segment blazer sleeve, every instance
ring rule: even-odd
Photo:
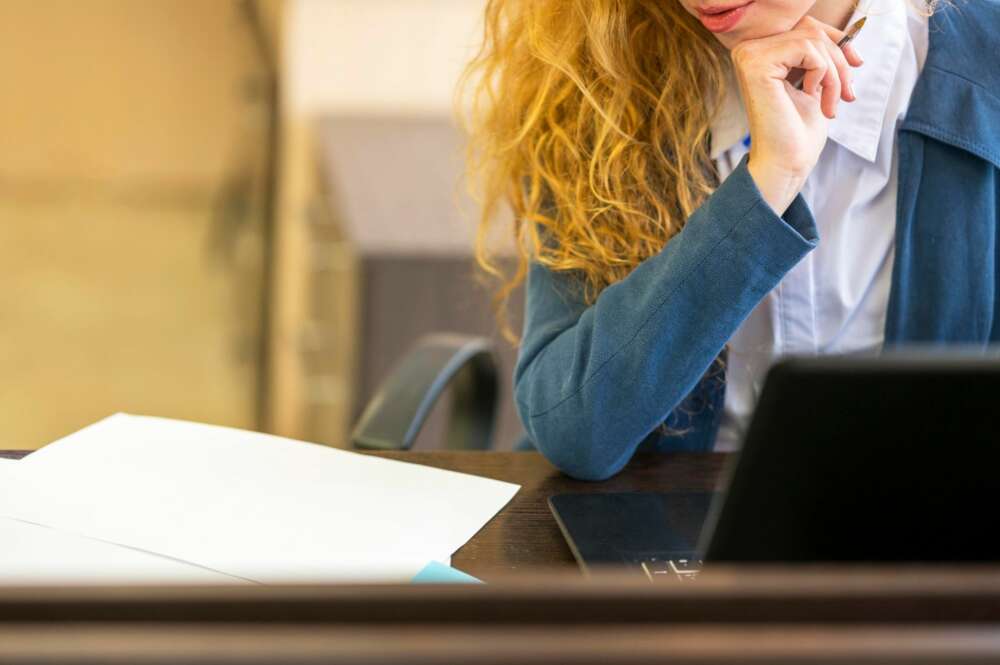
[[[693,389],[740,324],[767,293],[818,241],[816,226],[808,207],[799,196],[781,218],[764,201],[748,171],[745,158],[661,252],[641,263],[627,278],[604,289],[594,303],[587,307],[572,273],[554,272],[534,262],[528,272],[524,329],[514,379],[516,405],[527,433],[541,452],[560,470],[579,479],[600,480],[614,475],[626,464],[638,446]]]

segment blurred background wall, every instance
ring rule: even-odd
[[[450,117],[455,83],[465,63],[475,53],[480,35],[481,16],[485,2],[478,0],[292,0],[288,6],[287,52],[290,59],[288,90],[292,107],[302,113],[352,112],[367,113],[403,113]]]
[[[0,448],[36,447],[115,411],[131,411],[264,430],[342,446],[362,406],[402,353],[423,333],[439,329],[495,335],[487,291],[477,285],[469,253],[476,209],[460,185],[462,140],[451,115],[456,76],[476,48],[482,2],[475,0],[6,0],[0,4],[0,80],[9,95],[0,109],[0,255],[5,279],[0,294]],[[497,447],[509,447],[520,433],[508,396],[512,350],[500,341],[504,359],[502,418]],[[421,445],[433,445],[437,426],[433,421]]]
[[[261,331],[262,223],[259,201],[263,107],[253,87],[264,68],[247,19],[232,3],[191,0],[6,0],[0,4],[0,76],[5,94],[0,109],[0,264],[4,275],[0,298],[0,418],[4,447],[35,447],[117,410],[131,410],[244,426],[255,426]],[[228,210],[227,187],[244,178],[237,215]]]

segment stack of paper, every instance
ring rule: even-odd
[[[0,562],[0,582],[69,579],[76,581],[209,582],[385,581],[410,579],[431,561],[446,561],[513,497],[519,487],[504,482],[347,452],[267,435],[178,421],[118,414],[45,447],[22,460],[0,466]]]

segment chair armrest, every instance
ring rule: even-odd
[[[410,448],[437,400],[449,385],[455,386],[446,444],[451,449],[489,449],[496,415],[497,383],[497,366],[491,342],[487,338],[450,334],[436,334],[422,338],[393,370],[367,405],[351,435],[353,445],[358,448],[377,450],[406,450]]]

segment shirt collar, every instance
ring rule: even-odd
[[[908,33],[906,2],[882,2],[874,13],[857,11],[848,24],[853,24],[864,12],[869,16],[867,24],[852,43],[865,59],[865,64],[854,70],[853,86],[858,99],[852,103],[838,104],[838,116],[830,123],[829,138],[869,162],[875,161],[886,112]],[[724,98],[716,118],[711,125],[711,158],[717,159],[744,139],[750,131],[736,81],[730,76]]]
[[[710,156],[714,161],[745,139],[749,133],[749,128],[745,110],[735,77],[730,70],[725,85],[725,93],[716,116],[711,123],[710,130]]]

